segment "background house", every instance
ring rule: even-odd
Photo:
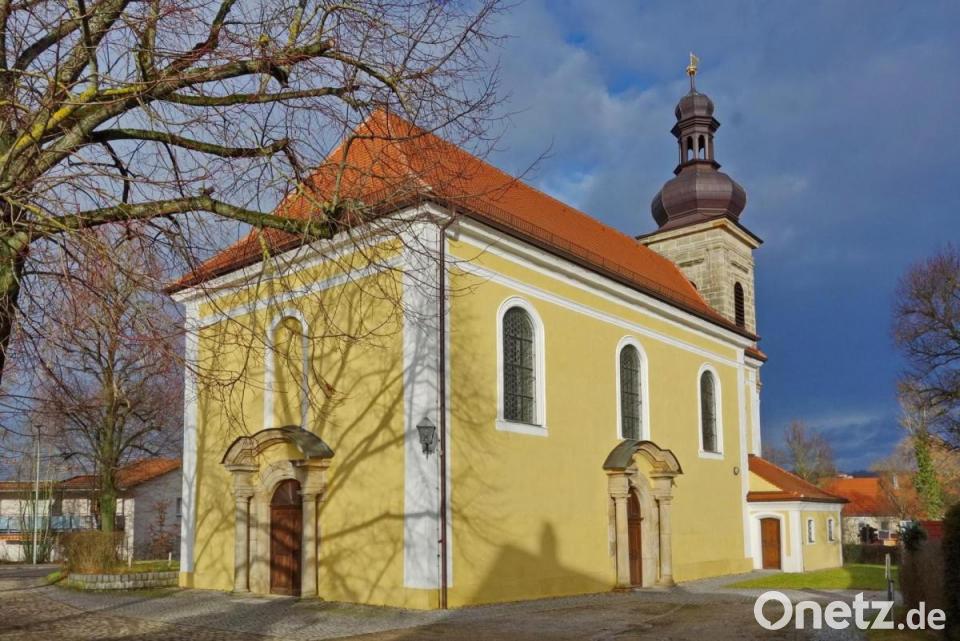
[[[824,489],[849,500],[842,510],[842,537],[844,543],[881,543],[894,546],[899,538],[901,520],[903,516],[879,477],[844,477],[836,477],[828,482]]]
[[[124,556],[131,554],[137,559],[165,557],[168,551],[178,557],[179,547],[181,472],[180,459],[154,458],[133,462],[118,470],[117,528],[124,533]],[[96,477],[92,475],[78,475],[62,481],[41,480],[39,498],[36,502],[39,532],[52,541],[59,533],[98,528],[96,497]],[[16,562],[29,560],[27,551],[33,534],[34,483],[30,482],[9,481],[0,483],[0,560]]]

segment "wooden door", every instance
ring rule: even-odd
[[[760,520],[761,528],[762,562],[763,569],[781,569],[781,558],[780,523],[779,519],[773,518],[764,518]]]
[[[288,480],[281,483],[276,490],[271,501],[270,552],[270,591],[275,594],[300,595],[301,577],[302,506],[299,494],[300,484],[294,480]]]
[[[642,522],[640,504],[635,492],[631,492],[628,501],[628,540],[630,571],[630,581],[632,585],[638,586],[642,585],[642,553],[641,524]]]

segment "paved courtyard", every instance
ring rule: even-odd
[[[827,639],[827,636],[808,637],[791,630],[772,632],[762,630],[753,620],[753,597],[749,592],[725,590],[721,586],[731,580],[696,583],[667,592],[613,593],[463,609],[449,612],[419,612],[272,597],[235,596],[214,592],[167,590],[138,593],[84,593],[43,584],[43,578],[52,568],[33,569],[21,566],[0,566],[0,641],[134,640],[139,641],[269,641],[273,639],[305,640],[340,638],[370,641],[435,640],[493,641],[514,640],[627,641],[637,639],[676,640]],[[804,598],[824,597],[808,593]]]

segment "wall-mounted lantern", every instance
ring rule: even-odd
[[[437,442],[437,429],[435,425],[426,415],[416,426],[418,431],[420,441],[424,454],[428,456],[436,450]]]

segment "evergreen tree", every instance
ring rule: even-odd
[[[918,429],[914,435],[914,451],[917,469],[914,478],[914,484],[921,506],[926,517],[934,520],[942,518],[944,509],[943,493],[933,461],[931,453],[930,436],[926,429]]]
[[[930,519],[941,519],[944,512],[944,496],[938,472],[934,463],[932,449],[933,444],[929,426],[942,415],[942,409],[931,401],[930,397],[915,380],[908,379],[901,382],[898,392],[902,412],[901,423],[912,439],[916,469],[913,480],[921,514]]]

